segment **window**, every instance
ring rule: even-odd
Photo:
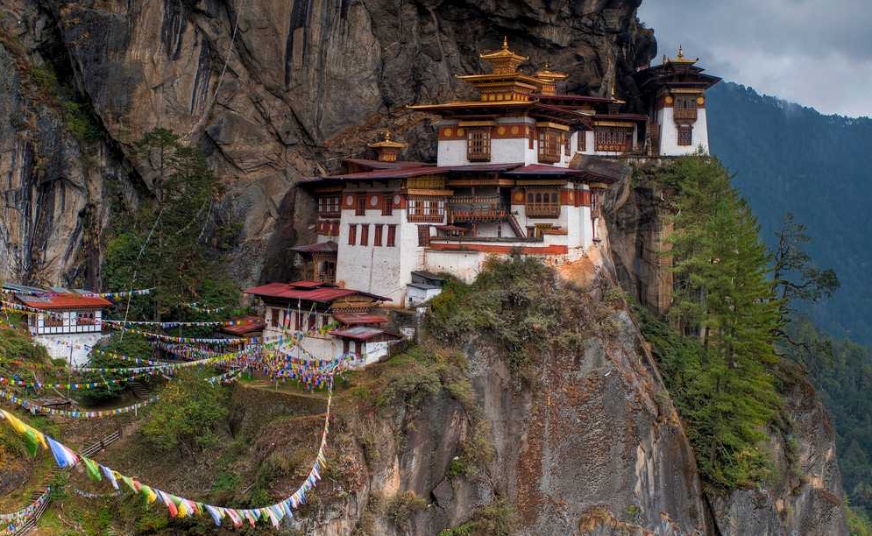
[[[632,127],[614,126],[595,126],[595,135],[596,151],[601,152],[628,152],[632,150],[633,145],[632,141],[633,131]]]
[[[678,127],[678,146],[692,146],[693,142],[693,127],[688,125],[682,125]]]
[[[486,162],[491,160],[491,146],[490,129],[469,129],[467,136],[467,159],[471,162]]]
[[[374,232],[373,247],[381,247],[382,245],[383,224],[376,224],[374,227]]]
[[[392,196],[388,195],[383,196],[382,213],[383,216],[391,216],[393,213],[393,203]]]
[[[541,163],[555,163],[560,161],[561,157],[561,133],[555,129],[545,128],[540,128],[538,131],[538,161]]]
[[[272,309],[270,310],[271,314],[271,321],[270,323],[272,327],[279,327],[279,313],[278,309]]]
[[[81,326],[94,325],[96,324],[95,319],[95,312],[79,312],[76,317],[77,325]]]
[[[355,224],[350,224],[349,226],[348,245],[352,246],[356,245],[356,237],[357,225]]]
[[[364,216],[366,212],[366,194],[358,194],[355,201],[355,215],[360,216]]]
[[[527,193],[526,207],[525,208],[527,217],[538,218],[557,218],[560,214],[559,191],[555,189],[529,189]]]
[[[674,101],[673,115],[675,120],[686,120],[695,121],[697,118],[697,95],[676,95]]]
[[[340,196],[325,196],[323,197],[319,197],[318,202],[318,214],[323,217],[340,217]]]
[[[361,226],[360,246],[368,246],[369,230],[369,224],[365,224]]]
[[[44,327],[63,327],[64,323],[63,318],[60,314],[52,313],[48,313],[45,317],[44,323]]]
[[[565,156],[571,156],[571,136],[569,133],[565,133],[567,134],[564,134],[564,152]]]
[[[418,247],[428,247],[430,242],[430,225],[418,225]]]
[[[408,220],[412,222],[427,222],[442,223],[445,212],[445,203],[444,198],[436,197],[430,197],[417,196],[409,198],[408,205]]]
[[[389,247],[395,247],[396,235],[396,225],[388,225],[387,229],[386,246]]]
[[[579,131],[577,134],[577,148],[578,152],[582,152],[586,151],[586,137],[587,131]]]
[[[310,313],[308,319],[308,323],[307,330],[310,331],[315,331],[317,328],[317,321],[318,315],[315,313]]]

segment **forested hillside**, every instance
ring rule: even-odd
[[[749,201],[761,225],[764,238],[771,243],[784,214],[792,211],[798,221],[806,225],[814,241],[809,251],[820,266],[835,268],[842,283],[841,289],[834,297],[808,311],[815,324],[834,335],[846,336],[859,343],[872,344],[872,255],[868,233],[872,225],[869,203],[872,198],[872,120],[823,115],[812,109],[757,94],[754,90],[730,83],[723,83],[710,90],[708,104],[711,150],[737,175],[734,183]]]

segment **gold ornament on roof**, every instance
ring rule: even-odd
[[[480,58],[492,64],[494,74],[513,74],[517,71],[517,67],[524,62],[528,60],[528,58],[515,53],[509,49],[507,36],[504,36],[503,44],[500,50],[488,53],[484,53],[480,54]]]
[[[397,142],[392,140],[390,131],[385,131],[382,140],[380,141],[368,144],[368,147],[373,148],[388,148],[401,149],[406,147],[406,143]]]
[[[677,56],[674,58],[669,58],[664,55],[664,64],[672,63],[677,64],[694,64],[699,61],[699,58],[692,59],[686,58],[683,52],[683,46],[679,45]]]

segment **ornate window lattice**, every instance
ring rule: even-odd
[[[544,128],[538,129],[538,161],[541,163],[555,163],[560,161],[561,157],[562,136],[560,132],[554,129]]]
[[[682,120],[696,121],[698,113],[697,95],[678,95],[674,97],[673,113],[675,121]]]
[[[678,127],[678,146],[692,146],[693,142],[693,127],[688,125],[682,125]]]
[[[613,126],[596,126],[595,133],[596,151],[601,152],[628,152],[632,150],[632,142],[633,130],[631,127]]]
[[[469,129],[467,136],[467,159],[471,162],[486,162],[491,160],[491,143],[490,130],[485,128]]]
[[[532,189],[527,191],[526,196],[526,205],[525,209],[527,217],[538,218],[555,218],[559,217],[560,213],[559,190],[555,189]]]

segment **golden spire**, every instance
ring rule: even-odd
[[[492,64],[494,74],[513,74],[517,72],[517,67],[522,63],[528,60],[528,58],[517,54],[509,49],[507,35],[504,38],[501,49],[493,52],[480,54],[480,58]]]
[[[683,46],[679,45],[676,58],[668,58],[665,54],[663,62],[665,64],[673,63],[678,64],[686,64],[690,65],[696,63],[700,58],[692,59],[686,58],[683,51]]]
[[[367,146],[376,150],[378,160],[384,162],[392,162],[396,161],[399,152],[408,145],[404,143],[398,142],[391,140],[391,134],[387,129],[384,133],[382,141],[380,141],[368,144]]]

